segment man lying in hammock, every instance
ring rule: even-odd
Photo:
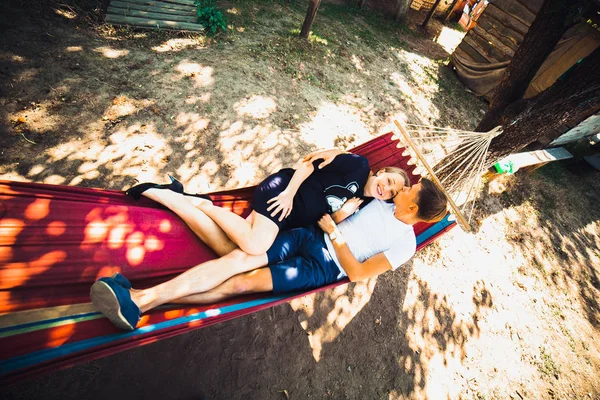
[[[443,193],[429,180],[423,178],[419,183],[411,187],[406,186],[397,193],[392,204],[375,199],[362,209],[337,225],[329,215],[323,215],[316,226],[294,229],[280,233],[271,247],[264,254],[250,255],[237,247],[214,222],[202,226],[198,225],[196,232],[222,257],[198,265],[169,281],[144,290],[135,290],[124,276],[117,274],[110,278],[101,278],[91,287],[91,296],[94,306],[118,327],[127,330],[135,329],[141,314],[165,303],[210,304],[242,294],[272,291],[276,293],[311,289],[332,283],[346,276],[353,282],[376,276],[388,270],[397,268],[411,258],[416,248],[416,240],[412,225],[420,221],[433,221],[441,219],[446,213],[447,201]]]

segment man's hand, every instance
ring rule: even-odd
[[[331,214],[332,217],[335,223],[338,224],[344,220],[357,211],[360,206],[364,200],[356,197],[353,197],[344,203],[341,208]]]
[[[279,219],[281,221],[286,218],[292,213],[294,194],[292,194],[286,190],[284,190],[277,196],[267,201],[267,204],[272,203],[267,209],[267,211],[275,210],[271,214],[272,217],[274,217],[281,212]]]
[[[311,163],[319,159],[323,159],[323,161],[319,164],[318,168],[321,169],[333,161],[336,156],[345,153],[339,149],[335,148],[333,149],[316,151],[308,154],[303,158],[302,162],[307,162]]]
[[[326,233],[329,235],[334,232],[336,231],[337,226],[329,214],[324,214],[318,222],[319,227]]]
[[[344,203],[340,209],[342,212],[348,216],[352,215],[360,206],[363,202],[365,200],[355,197],[353,197]]]

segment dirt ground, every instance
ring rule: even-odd
[[[176,174],[190,191],[205,192],[254,184],[279,167],[292,166],[305,152],[333,146],[351,147],[392,129],[393,119],[472,130],[488,105],[466,91],[444,61],[464,33],[434,20],[426,32],[415,27],[420,15],[412,15],[408,28],[378,14],[339,4],[322,3],[309,43],[296,39],[306,8],[306,3],[270,0],[219,2],[233,29],[213,39],[190,34],[140,31],[103,24],[107,1],[6,1],[0,3],[0,179],[121,189],[140,181],[163,181],[168,173]],[[476,213],[479,229],[473,234],[454,229],[394,273],[303,298],[268,310],[0,389],[3,398],[30,399],[170,398],[177,399],[296,399],[300,398],[379,399],[600,399],[600,206],[599,175],[576,173],[564,163],[544,167],[534,173],[502,177],[484,186]]]

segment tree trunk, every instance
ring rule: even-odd
[[[397,0],[397,3],[396,10],[394,18],[396,21],[403,20],[405,18],[409,8],[412,1],[413,0]]]
[[[490,130],[501,123],[500,116],[509,105],[521,99],[531,81],[544,61],[554,48],[577,14],[585,0],[544,0],[544,1],[521,45],[515,53],[500,82],[493,93],[489,109],[475,130],[481,132]]]
[[[558,80],[551,86],[531,99],[522,99],[507,107],[501,117],[506,122],[502,124],[503,133],[493,139],[487,152],[485,167],[489,167],[499,160],[511,154],[519,151],[531,143],[543,137],[553,140],[588,117],[600,111],[600,50],[600,46],[579,64],[575,65],[566,75],[563,79]],[[440,171],[437,175],[440,180],[446,179],[449,172],[462,164],[463,157],[456,155],[450,155],[438,163],[433,170]]]
[[[441,0],[436,0],[427,16],[421,26],[424,27],[426,27],[429,21],[434,14]]]
[[[359,0],[358,5],[359,9],[362,9],[366,3],[367,0]]]
[[[300,37],[306,39],[308,38],[311,28],[317,13],[318,8],[320,4],[321,0],[310,0],[309,6],[306,15],[303,25],[301,30]]]
[[[451,15],[454,8],[458,2],[460,0],[453,0],[451,4],[447,10],[444,16],[443,21],[446,22],[448,21]]]
[[[503,124],[503,133],[493,140],[488,151],[488,162],[492,163],[510,154],[520,150],[529,144],[543,137],[553,140],[588,117],[600,111],[600,51],[599,47],[570,71],[564,79],[560,79],[551,86],[533,98],[516,102],[506,109],[504,116],[507,122]]]

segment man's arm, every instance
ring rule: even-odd
[[[349,153],[336,148],[325,150],[321,150],[310,153],[305,156],[302,161],[312,163],[320,158],[324,160],[319,164],[318,168],[321,169],[332,162],[338,155],[343,154],[347,154]]]
[[[345,202],[340,209],[330,214],[335,224],[338,224],[356,212],[364,200],[359,198],[353,197]]]
[[[384,272],[392,269],[392,266],[384,254],[380,253],[373,256],[361,263],[353,255],[343,236],[330,216],[326,214],[318,222],[319,226],[324,232],[328,234],[331,240],[338,259],[348,278],[353,282],[362,280],[376,276]]]

